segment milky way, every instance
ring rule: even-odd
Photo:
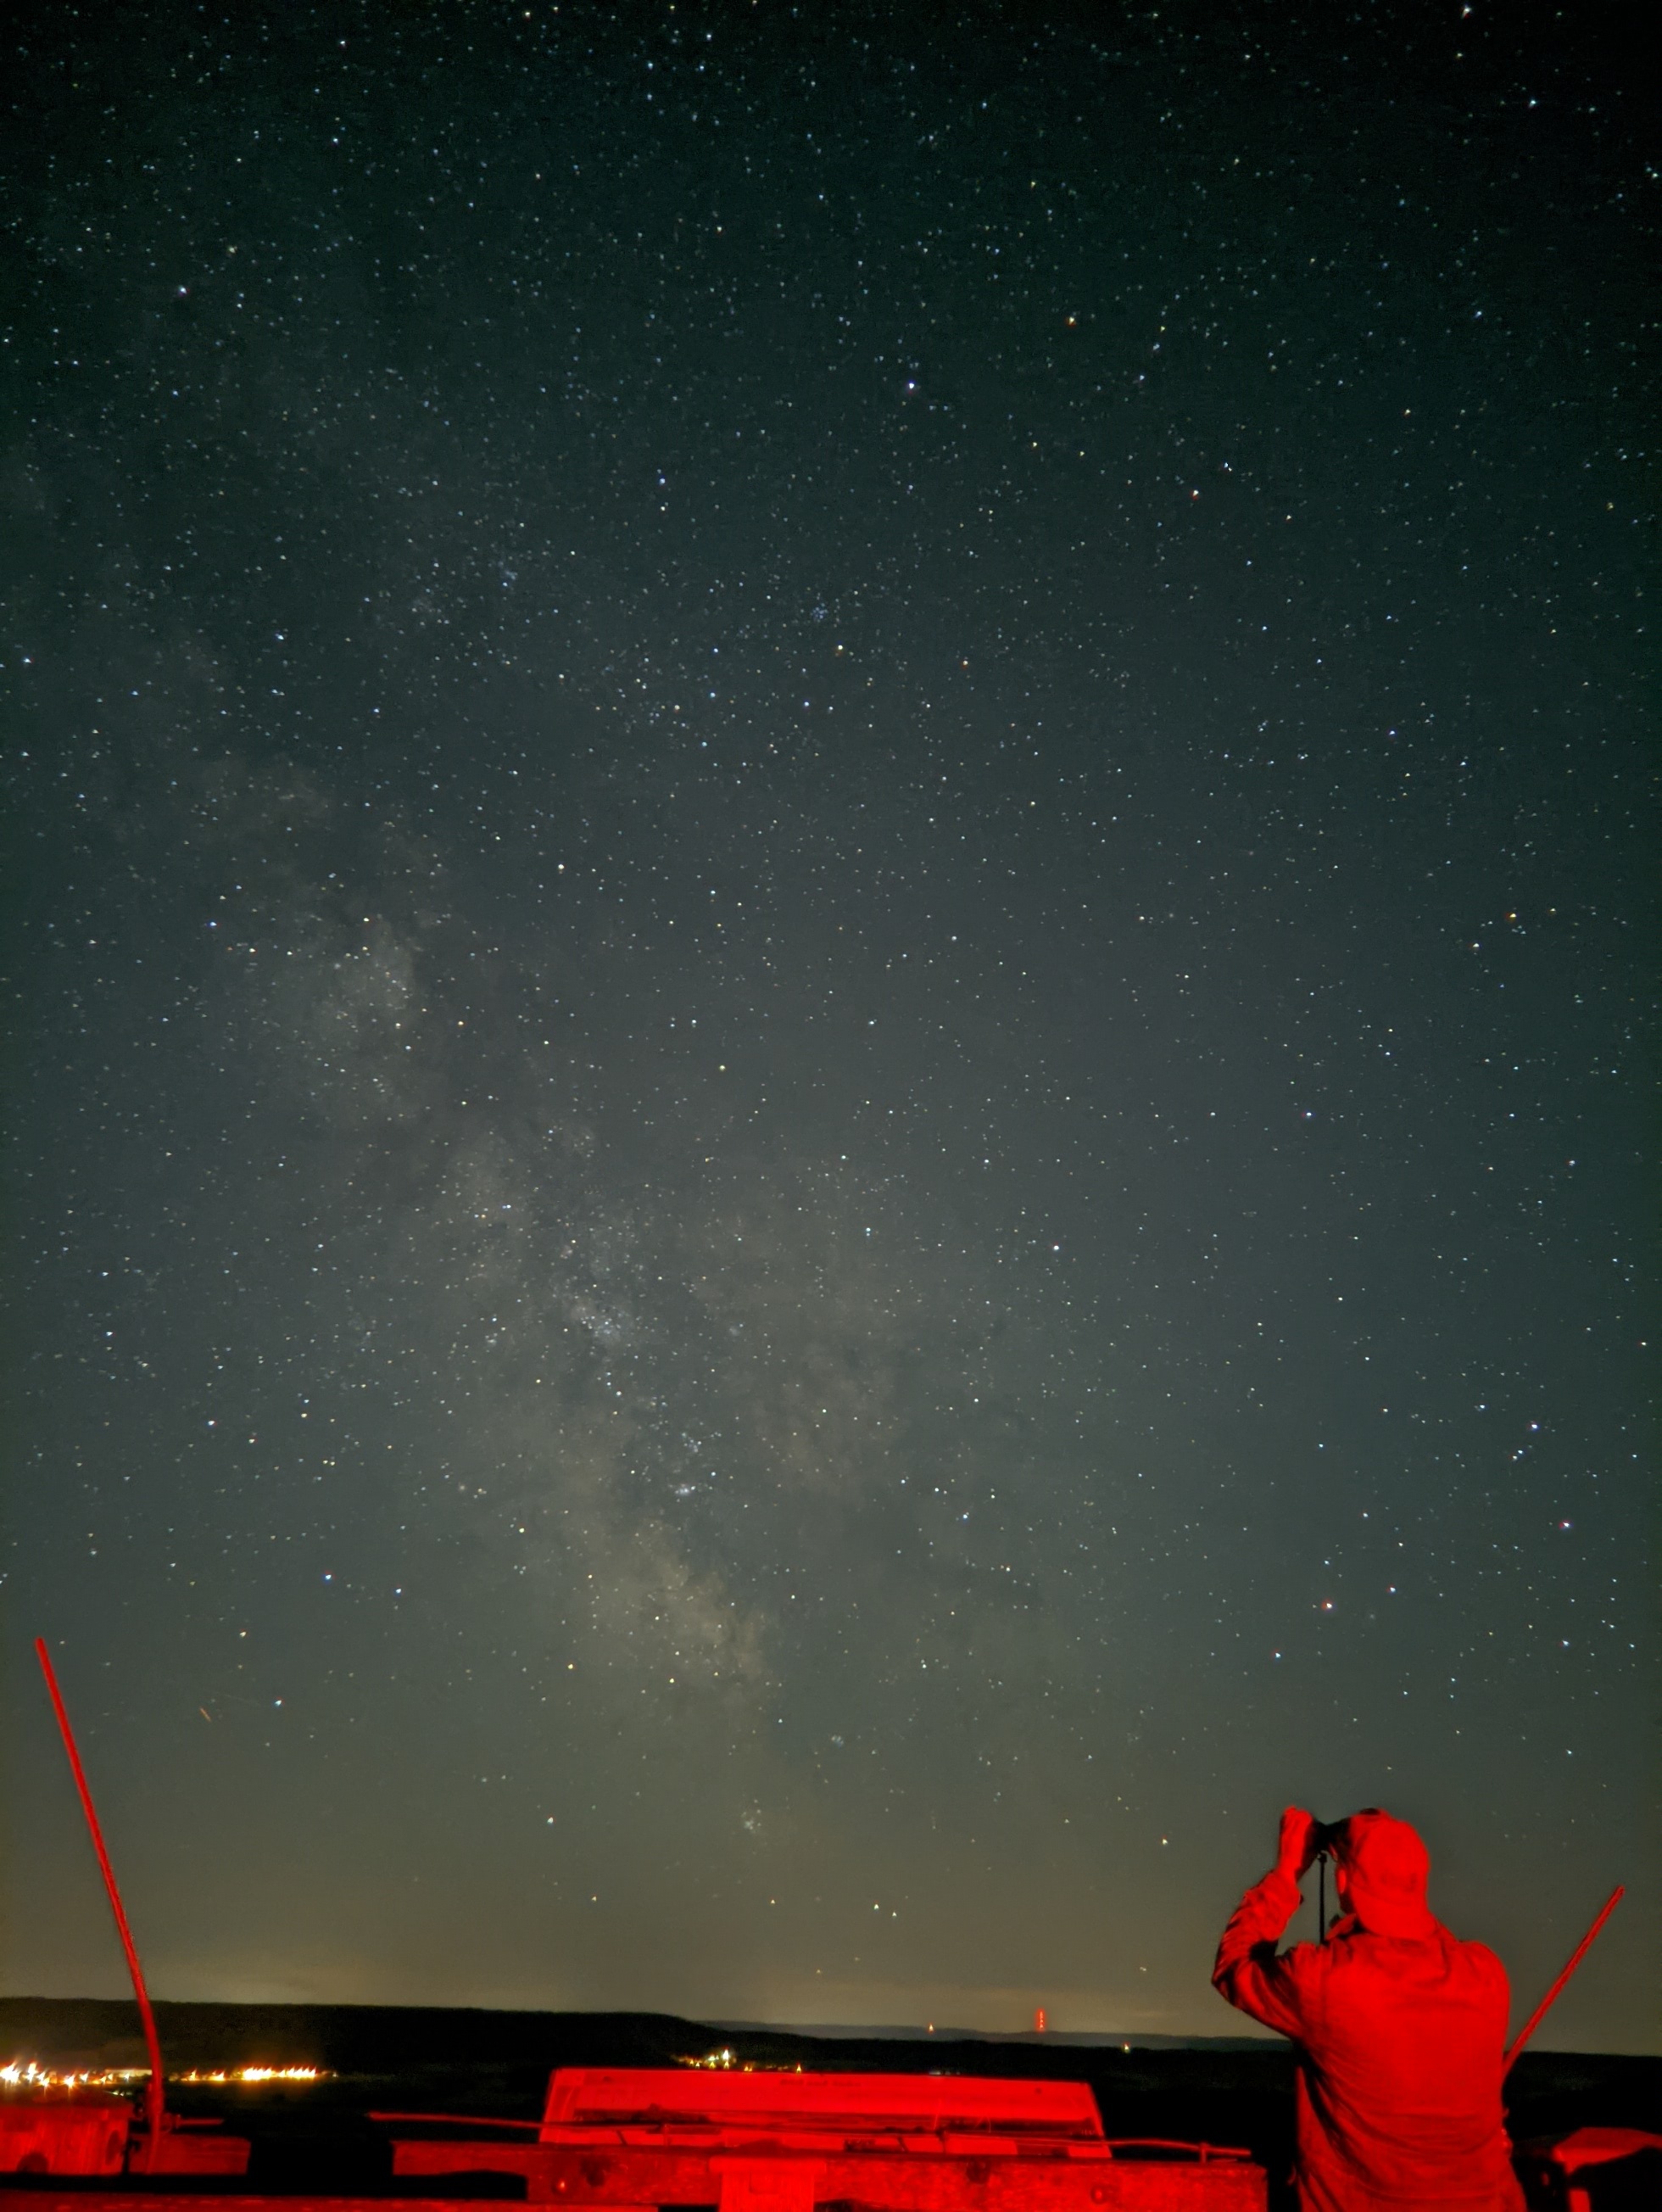
[[[1568,2046],[1643,2047],[1658,1959],[1641,1191],[1652,1027],[1642,355],[1653,231],[1624,57],[1589,33],[1471,11],[1036,11],[355,5],[218,25],[173,5],[28,18],[8,135],[6,962],[12,998],[8,1988],[95,1993],[122,1984],[27,1641],[50,1637],[158,1992],[658,2008],[767,2020],[1234,2033],[1206,1977],[1223,1914],[1269,1859],[1280,1805],[1384,1803],[1424,1828],[1445,1917],[1499,1947],[1530,2002],[1617,1879],[1626,1921],[1554,2016]]]

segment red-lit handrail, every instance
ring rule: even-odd
[[[1253,2155],[1249,2148],[1211,2144],[1204,2142],[1149,2137],[1110,2137],[1104,2139],[1110,2150],[1131,2149],[1160,2149],[1182,2153],[1203,2164],[1213,2160],[1248,2160]]]
[[[1624,1886],[1617,1885],[1562,1969],[1508,2049],[1503,2059],[1503,2079],[1551,2006],[1555,2002],[1625,1893]]]
[[[165,2087],[159,2036],[143,1972],[70,1724],[45,1643],[37,1638],[34,1648],[47,1687],[103,1879],[138,2005],[151,2069],[144,2094],[144,2110],[150,2151],[159,2143],[165,2123]]]
[[[366,2116],[371,2121],[379,2123],[411,2124],[416,2123],[470,2128],[481,2127],[538,2131],[543,2124],[540,2120],[502,2118],[476,2114],[466,2116],[432,2112],[394,2112],[372,2110]]]

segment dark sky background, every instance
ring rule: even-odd
[[[1221,1920],[1269,1859],[1280,1805],[1384,1804],[1423,1827],[1442,1916],[1507,1958],[1522,2014],[1618,1879],[1631,1895],[1545,2038],[1573,2048],[1655,2048],[1659,1969],[1653,1480],[1643,1415],[1653,975],[1647,516],[1657,161],[1619,15],[1475,8],[302,5],[260,11],[102,0],[14,15],[6,48],[5,906],[12,1306],[7,1332],[5,1989],[115,1994],[123,1975],[28,1644],[50,1636],[158,1994],[670,2008],[709,2018],[1114,2030],[1239,2033],[1207,1980]]]

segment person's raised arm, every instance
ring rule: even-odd
[[[1316,1856],[1317,1821],[1306,1809],[1289,1807],[1281,1816],[1276,1866],[1243,1896],[1227,1925],[1220,1942],[1212,1977],[1215,1986],[1228,2002],[1279,2033],[1296,2036],[1302,2024],[1296,1954],[1278,1959],[1276,1945],[1302,1900],[1297,1881]]]
[[[1296,1884],[1318,1855],[1318,1824],[1313,1815],[1303,1808],[1290,1807],[1284,1809],[1281,1816],[1278,1839],[1277,1870],[1286,1875]]]

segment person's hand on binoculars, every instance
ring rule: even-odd
[[[1277,1869],[1296,1881],[1313,1862],[1318,1853],[1319,1824],[1313,1814],[1301,1808],[1288,1807],[1281,1816],[1277,1856]]]

